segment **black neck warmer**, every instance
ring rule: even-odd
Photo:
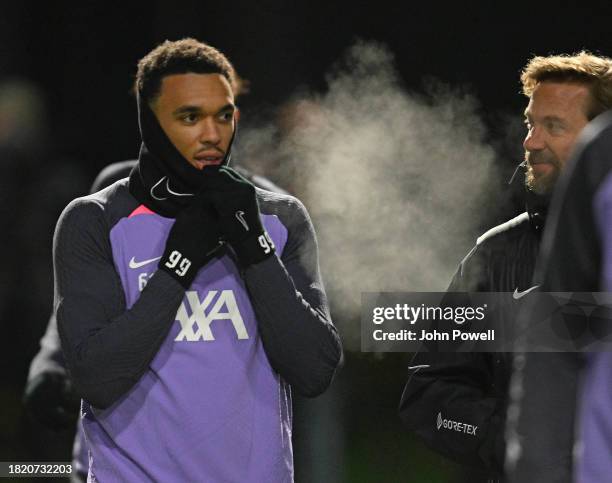
[[[179,211],[190,203],[196,193],[200,191],[205,170],[200,170],[192,166],[179,152],[166,135],[150,107],[138,96],[139,125],[142,139],[138,162],[130,174],[129,181],[129,191],[139,201],[153,211],[163,216],[174,218]],[[229,164],[231,153],[231,149],[236,132],[235,128],[222,164]]]

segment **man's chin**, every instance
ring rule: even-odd
[[[191,163],[192,166],[199,170],[217,168],[221,167],[223,160],[223,159],[218,160],[220,161],[207,161],[193,160]]]
[[[557,170],[554,170],[546,175],[542,174],[536,176],[532,170],[528,170],[526,178],[526,185],[528,189],[536,194],[541,195],[549,195],[553,190],[557,180],[558,176]]]

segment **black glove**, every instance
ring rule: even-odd
[[[80,406],[80,399],[74,392],[67,375],[57,372],[44,372],[27,383],[24,393],[23,402],[28,411],[35,420],[54,430],[58,430],[75,427]]]
[[[274,244],[261,223],[255,187],[248,181],[235,171],[228,167],[224,166],[217,171],[209,173],[205,180],[205,194],[210,198],[219,217],[219,226],[223,239],[231,245],[235,252],[239,262],[244,268],[273,256],[275,250]]]
[[[215,257],[217,251],[222,245],[219,228],[211,202],[201,195],[194,197],[193,202],[178,214],[168,237],[164,253],[159,263],[158,267],[168,273],[187,289],[191,284],[200,268]]]

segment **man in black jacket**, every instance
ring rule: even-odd
[[[528,131],[524,143],[528,200],[526,212],[488,231],[478,239],[476,245],[461,263],[449,287],[448,291],[512,292],[515,298],[537,286],[532,280],[548,199],[561,170],[570,156],[577,137],[589,120],[612,106],[612,100],[601,94],[612,81],[609,74],[612,60],[582,52],[572,56],[533,57],[523,71],[521,78],[524,93],[530,100],[524,115]],[[481,469],[488,478],[502,477],[505,450],[504,427],[512,355],[505,353],[420,353],[415,355],[400,405],[400,415],[407,427],[419,435],[431,448],[448,457],[472,467]],[[459,432],[436,426],[437,414],[443,418],[474,426],[478,429],[472,433]]]

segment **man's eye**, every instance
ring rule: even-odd
[[[192,124],[196,122],[198,118],[197,114],[191,113],[190,113],[182,116],[181,119],[184,122],[190,124]]]
[[[222,113],[219,116],[222,121],[226,121],[227,122],[232,120],[233,116],[233,112],[229,111]]]
[[[563,125],[557,122],[550,122],[546,124],[546,126],[547,130],[552,133],[559,133],[563,132]]]
[[[527,120],[525,120],[524,123],[527,130],[530,131],[532,128],[532,124]]]

